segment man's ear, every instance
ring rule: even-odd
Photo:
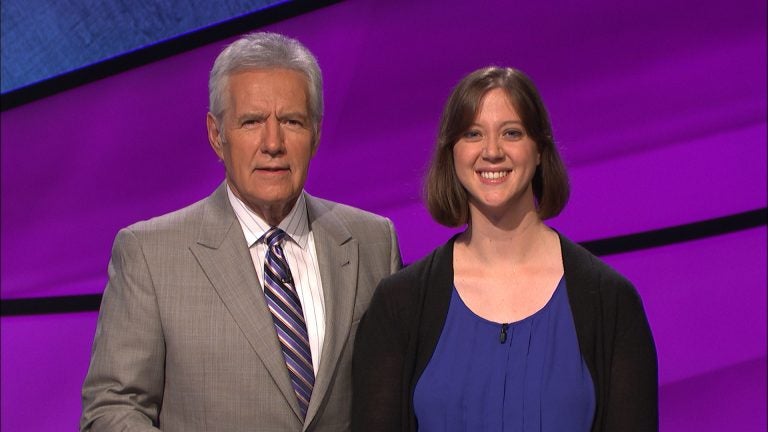
[[[319,146],[320,138],[321,125],[318,123],[313,139],[311,157],[314,157],[316,153]]]
[[[208,112],[206,118],[207,133],[209,142],[212,148],[217,155],[219,159],[223,161],[224,158],[223,153],[223,146],[222,131],[217,123],[215,116],[210,112]]]

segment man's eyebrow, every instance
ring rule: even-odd
[[[309,117],[308,113],[301,111],[286,111],[288,112],[283,112],[278,114],[278,118],[283,118],[292,117],[307,118]]]
[[[257,112],[246,112],[237,117],[237,121],[240,122],[247,119],[251,119],[262,120],[267,119],[269,115],[265,113]]]

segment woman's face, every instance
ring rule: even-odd
[[[491,90],[482,97],[475,120],[453,147],[454,164],[458,179],[468,192],[470,211],[494,212],[505,211],[515,206],[529,207],[535,210],[535,204],[532,188],[532,179],[536,169],[540,162],[540,154],[535,143],[528,135],[518,114],[504,91],[498,88]]]

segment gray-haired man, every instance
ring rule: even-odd
[[[115,240],[88,374],[84,385],[81,430],[248,431],[344,431],[350,428],[352,346],[359,321],[379,280],[400,268],[401,260],[394,228],[389,220],[366,212],[310,196],[303,190],[309,164],[317,149],[323,108],[322,79],[315,57],[297,41],[272,33],[253,33],[229,45],[216,59],[209,81],[210,110],[207,120],[209,142],[226,169],[226,180],[209,197],[187,208],[122,229]]]

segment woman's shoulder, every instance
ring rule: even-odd
[[[407,265],[397,272],[383,279],[380,283],[377,292],[390,297],[408,297],[419,296],[427,287],[435,285],[443,279],[452,280],[452,263],[453,239],[435,249],[427,255],[416,261]]]
[[[563,259],[566,275],[570,275],[576,281],[588,289],[606,291],[612,294],[636,296],[637,294],[634,286],[630,280],[608,264],[581,245],[560,234],[563,254]]]

